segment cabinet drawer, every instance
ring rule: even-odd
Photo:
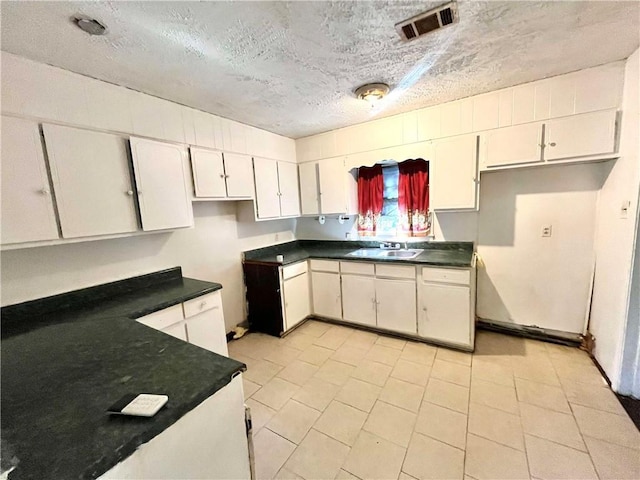
[[[295,264],[283,267],[283,279],[286,280],[307,272],[308,270],[306,260]]]
[[[178,304],[153,313],[137,319],[137,321],[150,327],[158,330],[162,330],[183,320],[182,304]]]
[[[470,285],[470,270],[464,269],[435,268],[429,267],[424,267],[422,270],[422,278],[424,282],[435,282],[450,283],[464,285]]]
[[[375,265],[372,263],[343,262],[342,262],[340,262],[340,269],[342,273],[347,273],[365,275],[369,275],[373,276],[375,273]]]
[[[415,280],[416,276],[416,267],[412,266],[402,265],[376,264],[375,267],[376,272],[376,276],[380,277],[395,278],[407,279],[411,279]]]
[[[216,291],[208,294],[197,297],[183,303],[184,314],[184,318],[188,318],[198,314],[204,311],[222,307],[221,296],[220,292]]]
[[[338,273],[340,270],[339,265],[341,264],[337,261],[325,260],[319,260],[314,259],[310,260],[310,269],[314,271],[318,271],[333,272]]]

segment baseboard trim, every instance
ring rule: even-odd
[[[477,329],[492,331],[526,338],[575,347],[579,347],[582,342],[582,335],[554,330],[520,325],[479,318],[476,323]]]

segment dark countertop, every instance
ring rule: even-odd
[[[455,267],[471,267],[474,251],[474,242],[412,242],[408,244],[409,248],[424,249],[422,253],[413,259],[383,258],[372,258],[348,256],[349,253],[362,248],[378,248],[380,242],[296,240],[282,244],[244,252],[244,261],[253,263],[280,264],[276,259],[276,255],[284,255],[283,265],[295,263],[309,258],[322,259],[330,259],[361,262],[390,263]]]
[[[147,442],[228,383],[233,375],[246,368],[243,364],[187,343],[139,323],[133,319],[222,288],[220,284],[183,278],[179,267],[165,271],[2,308],[1,447],[3,472],[16,465],[8,479],[77,478],[96,478],[133,453],[138,446]],[[127,393],[156,393],[170,396],[167,405],[152,418],[111,416],[106,413],[107,408]]]

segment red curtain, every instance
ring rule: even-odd
[[[359,214],[358,221],[358,234],[362,236],[374,236],[376,233],[377,224],[382,212],[384,187],[383,174],[381,165],[375,165],[372,167],[360,167],[358,171],[358,210]]]
[[[431,229],[430,219],[428,214],[429,204],[428,162],[422,159],[409,159],[398,164],[399,169],[398,204],[400,216],[399,221],[401,230],[405,235],[412,236],[425,236],[429,234]]]

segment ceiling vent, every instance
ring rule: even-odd
[[[403,41],[410,41],[418,38],[428,33],[448,26],[458,22],[458,14],[456,2],[450,2],[437,8],[428,11],[401,22],[395,25],[397,31]]]

